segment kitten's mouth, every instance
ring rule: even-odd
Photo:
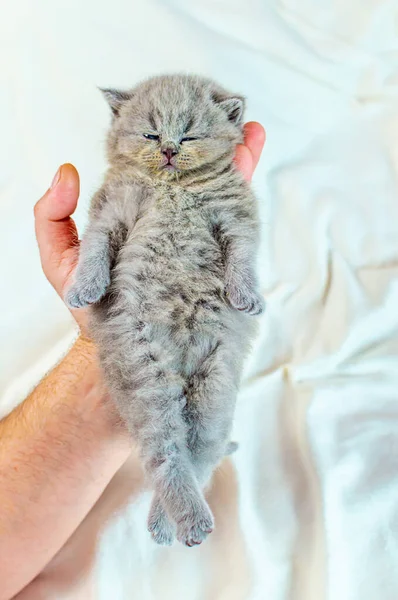
[[[170,172],[178,170],[177,169],[177,167],[171,162],[167,162],[167,163],[163,165],[163,169]]]

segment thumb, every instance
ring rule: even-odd
[[[75,224],[70,217],[76,208],[79,195],[79,176],[74,166],[66,164],[60,167],[50,188],[37,203],[34,208],[35,222],[35,228],[43,270],[46,276],[59,294],[62,294],[63,286],[77,259],[78,235]]]

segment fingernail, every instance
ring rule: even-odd
[[[51,184],[50,189],[53,189],[58,183],[60,179],[61,171],[61,166],[57,171],[53,179]]]

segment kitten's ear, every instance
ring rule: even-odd
[[[237,125],[241,124],[243,120],[243,116],[245,105],[245,101],[243,97],[239,96],[232,97],[228,98],[221,98],[217,95],[213,94],[213,98],[217,105],[224,110],[227,114],[229,120],[233,123]]]
[[[121,106],[132,97],[131,93],[114,89],[106,88],[98,88],[103,94],[109,105],[114,115],[117,116],[119,113]]]

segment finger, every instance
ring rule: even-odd
[[[44,273],[59,293],[61,293],[65,278],[70,270],[77,251],[78,237],[76,227],[70,216],[75,210],[79,194],[79,177],[77,171],[72,165],[67,164],[60,167],[51,187],[35,206],[35,229]],[[64,263],[61,270],[61,263]]]
[[[250,181],[257,165],[265,142],[265,129],[258,123],[254,122],[250,122],[244,125],[244,144],[237,145],[235,156],[235,162],[237,167],[243,174],[246,180]]]
[[[241,172],[246,180],[249,181],[251,180],[253,172],[253,159],[252,155],[250,151],[246,146],[242,144],[238,144],[236,148],[235,154],[235,158],[234,158],[236,166]]]
[[[259,161],[264,145],[266,137],[266,133],[263,127],[260,123],[254,122],[247,122],[244,127],[244,145],[248,148],[251,153],[252,157],[252,167],[253,171],[254,171]]]

